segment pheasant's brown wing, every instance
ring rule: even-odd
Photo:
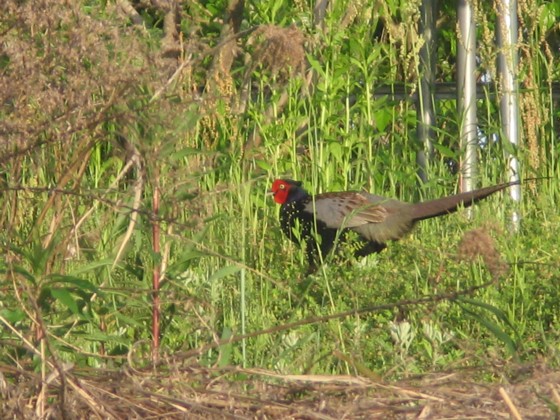
[[[316,214],[317,220],[323,222],[327,227],[336,229],[347,228],[355,231],[366,240],[381,243],[398,239],[410,231],[413,226],[414,222],[410,213],[411,205],[394,199],[389,199],[364,192],[342,192],[340,193],[327,193],[318,195],[306,205],[305,211]]]
[[[383,223],[388,216],[387,209],[381,204],[383,199],[380,196],[378,202],[372,202],[364,194],[356,192],[337,192],[320,194],[316,196],[306,204],[305,211],[316,215],[317,220],[323,222],[327,227],[336,229],[347,228],[355,228],[370,223]]]

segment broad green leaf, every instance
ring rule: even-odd
[[[258,165],[257,166],[266,171],[271,171],[272,169],[272,164],[271,166],[268,162],[261,160],[257,160],[254,162]]]
[[[306,55],[309,63],[314,70],[320,75],[324,77],[325,77],[325,72],[323,63],[320,62],[310,55]]]
[[[75,299],[71,293],[65,288],[51,288],[50,291],[51,296],[57,300],[69,309],[73,314],[79,314],[79,309]]]
[[[478,322],[484,326],[500,341],[504,344],[508,352],[512,356],[516,355],[517,347],[513,339],[502,329],[495,323],[478,313],[474,311],[468,310],[465,306],[458,303],[458,304],[467,315]]]
[[[433,146],[442,156],[452,158],[457,158],[457,153],[456,153],[452,150],[450,148],[438,143],[433,143]]]
[[[34,285],[38,284],[37,283],[35,276],[25,269],[21,267],[17,266],[13,266],[11,270],[5,269],[0,269],[0,273],[4,273],[5,274],[11,271],[15,273],[19,274],[28,280]]]
[[[215,272],[210,276],[209,281],[212,282],[222,278],[236,273],[241,270],[241,267],[237,266],[227,266],[222,268]]]
[[[44,284],[48,285],[51,284],[64,283],[73,285],[80,289],[85,290],[96,293],[99,293],[100,291],[97,286],[96,286],[89,281],[84,279],[68,275],[52,274],[47,277],[48,281]]]
[[[329,151],[332,156],[338,161],[342,161],[342,147],[340,143],[335,141],[329,143]]]
[[[130,339],[121,336],[108,334],[102,332],[96,331],[97,332],[92,332],[85,335],[80,338],[90,341],[96,341],[110,343],[116,343],[126,345],[131,345]]]
[[[142,330],[145,326],[144,324],[133,318],[122,314],[118,312],[114,313],[115,318],[116,318],[121,321],[125,324],[129,326],[133,326],[138,328]]]
[[[491,312],[500,320],[507,324],[510,328],[514,329],[514,327],[511,323],[505,312],[498,308],[492,305],[483,302],[468,298],[464,297],[458,299],[459,301],[473,305],[487,310]]]
[[[114,260],[107,258],[87,264],[81,266],[70,273],[71,276],[78,277],[82,274],[90,272],[100,268],[109,267],[113,264]]]
[[[26,318],[26,315],[24,311],[17,309],[13,310],[7,309],[3,309],[0,311],[0,315],[8,321],[13,324],[18,322]]]
[[[220,354],[219,363],[219,367],[224,367],[230,365],[232,361],[231,359],[232,351],[232,344],[228,343],[219,347]],[[224,327],[221,338],[222,340],[231,338],[232,334],[232,330],[228,327]]]

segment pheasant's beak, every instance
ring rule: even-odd
[[[267,191],[266,195],[269,196],[274,196],[275,194],[275,192],[271,190]]]

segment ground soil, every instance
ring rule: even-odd
[[[42,381],[39,376],[0,365],[0,396],[3,402],[0,412],[0,418],[123,418],[190,418],[218,419],[225,418],[293,419],[368,419],[372,418],[401,419],[487,419],[491,418],[538,419],[559,418],[560,398],[560,373],[542,366],[520,367],[510,379],[496,377],[489,381],[488,374],[469,372],[439,372],[394,381],[355,376],[303,375],[283,375],[270,371],[253,369],[229,368],[214,369],[168,365],[163,370],[136,370],[129,368],[116,371],[103,369],[87,370],[64,367],[64,381],[56,373]]]

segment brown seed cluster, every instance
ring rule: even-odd
[[[474,262],[480,257],[491,274],[493,279],[499,278],[506,274],[508,270],[508,265],[503,259],[497,248],[494,240],[489,234],[487,229],[481,228],[466,232],[463,237],[458,246],[458,256],[460,261]]]
[[[265,25],[255,31],[249,42],[258,44],[253,57],[254,62],[259,64],[270,71],[274,74],[290,75],[294,70],[301,69],[304,63],[305,55],[304,44],[305,38],[302,32],[295,26],[284,28],[272,25]]]

